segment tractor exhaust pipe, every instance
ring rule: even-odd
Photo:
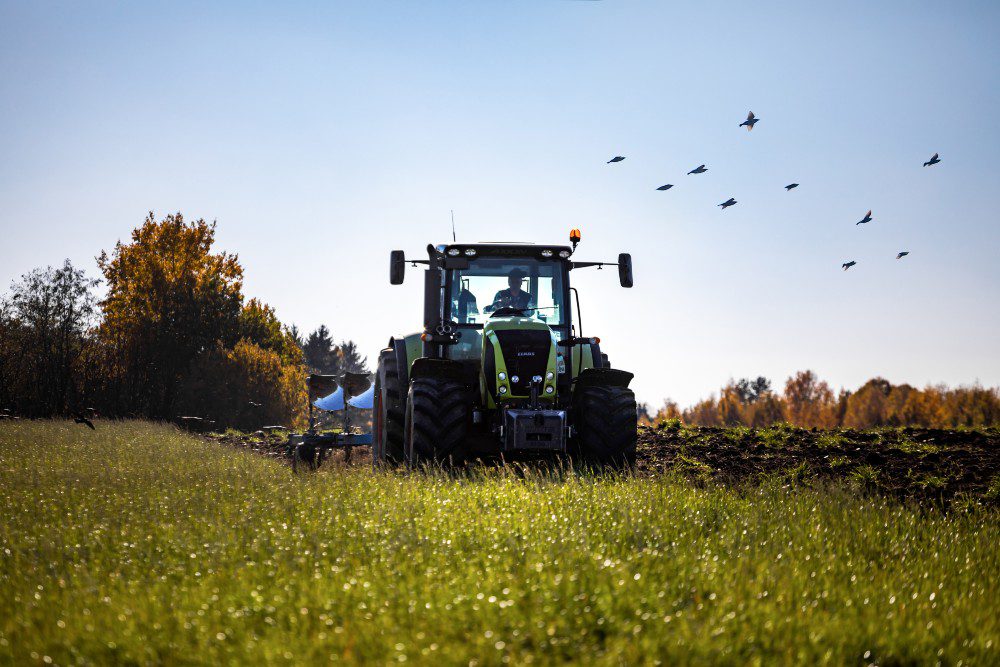
[[[443,272],[439,268],[433,267],[425,271],[424,296],[424,329],[429,339],[437,332],[442,319],[441,297]],[[432,358],[441,358],[441,345],[430,340],[425,340],[423,344],[423,355]]]

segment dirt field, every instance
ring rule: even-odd
[[[757,484],[766,479],[782,478],[792,483],[814,480],[844,480],[868,490],[903,499],[1000,503],[1000,429],[970,430],[898,429],[813,431],[785,426],[762,429],[699,427],[687,427],[670,422],[659,427],[639,429],[638,473],[645,476],[677,471],[695,482],[731,485]],[[286,457],[285,434],[243,434],[231,433],[209,436],[220,443],[248,448],[260,454],[278,458]],[[354,450],[351,465],[369,465],[370,457],[366,447]],[[330,462],[343,464],[343,452],[338,452]]]
[[[848,480],[869,489],[901,498],[945,500],[971,499],[997,504],[1000,494],[1000,429],[970,430],[899,429],[814,431],[785,426],[764,429],[687,427],[669,423],[661,427],[641,429],[639,437],[639,470],[648,473],[669,470],[679,471],[689,478],[702,481],[716,480],[728,484],[755,482],[767,477],[784,476],[791,481],[814,479]]]

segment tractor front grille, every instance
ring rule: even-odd
[[[495,332],[499,343],[508,375],[511,381],[511,395],[526,396],[530,394],[531,378],[536,375],[544,377],[552,343],[551,334],[547,331],[499,330]],[[518,382],[514,383],[512,380],[516,375]]]

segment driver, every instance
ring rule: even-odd
[[[508,275],[508,289],[498,291],[495,295],[491,310],[495,310],[501,308],[512,308],[520,310],[533,308],[534,302],[531,294],[521,289],[522,281],[527,275],[522,269],[514,269]]]

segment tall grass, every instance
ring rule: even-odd
[[[623,479],[488,471],[464,478],[340,467],[298,479],[281,463],[186,436],[169,427],[139,423],[99,424],[96,432],[59,422],[0,425],[0,663],[167,663],[171,664],[361,662],[498,663],[882,663],[996,664],[1000,657],[1000,516],[995,510],[943,513],[855,495],[845,488],[791,490],[768,485],[749,492],[697,488],[675,478]]]

